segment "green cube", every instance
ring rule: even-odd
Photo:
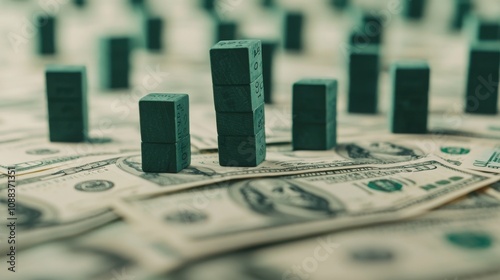
[[[263,77],[262,75],[249,85],[228,85],[224,86],[218,85],[213,86],[215,109],[218,112],[251,112],[264,103],[264,90]]]
[[[264,129],[265,125],[265,116],[264,103],[262,103],[255,111],[247,112],[228,113],[224,112],[216,112],[216,116],[217,130],[219,136],[238,136],[253,135],[259,132]]]
[[[87,122],[80,120],[57,120],[49,119],[49,138],[51,142],[83,142],[88,140]]]
[[[265,160],[266,156],[266,146],[265,131],[263,130],[255,135],[245,136],[218,136],[218,142],[219,164],[222,166],[245,167],[255,167]]]
[[[322,123],[299,123],[294,121],[292,127],[292,145],[294,150],[328,150],[336,146],[336,140],[337,136],[336,129],[336,122]]]
[[[230,41],[220,41],[210,49],[210,59],[213,85],[243,85],[250,84],[262,75],[262,61],[261,42],[258,40],[234,40]]]
[[[146,48],[151,51],[161,51],[163,47],[163,41],[162,43],[163,36],[163,32],[164,22],[162,18],[158,17],[148,17],[145,22],[145,34]]]
[[[52,99],[53,100],[48,100],[47,104],[48,108],[48,119],[61,120],[67,119],[76,120],[87,120],[88,118],[86,109],[84,110],[82,106],[82,103],[74,100],[65,100],[61,101]]]
[[[301,51],[303,48],[303,36],[304,16],[302,12],[286,12],[284,20],[284,32],[283,36],[284,40],[284,49],[291,51]]]
[[[140,99],[139,104],[141,138],[143,142],[160,143],[175,143],[189,134],[189,96],[186,94],[175,94],[151,93]]]
[[[292,114],[293,122],[310,123],[327,123],[335,120],[336,118],[337,81],[333,79],[304,79],[295,83],[293,86]]]
[[[142,170],[145,172],[162,173],[177,173],[190,165],[191,161],[191,156],[190,135],[187,135],[176,143],[154,143],[142,142],[141,145]]]
[[[68,100],[74,100],[86,105],[87,95],[87,83],[86,70],[85,66],[52,65],[46,67],[45,75],[46,81],[46,91],[47,99]]]

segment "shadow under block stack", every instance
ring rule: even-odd
[[[428,64],[423,61],[410,61],[406,62],[399,62],[392,65],[391,71],[393,86],[392,106],[391,115],[391,131],[394,133],[426,133],[427,129],[429,94],[429,89],[430,69]]]
[[[292,145],[294,150],[327,150],[336,146],[336,119],[337,111],[336,107],[337,93],[337,81],[332,79],[304,79],[297,82],[293,85],[292,116]]]
[[[131,39],[127,37],[109,37],[100,39],[100,55],[99,59],[100,63],[100,75],[102,87],[106,89],[124,89],[129,87],[130,58],[131,44]]]
[[[219,162],[221,166],[255,167],[265,160],[266,154],[264,101],[264,89],[262,73],[262,51],[261,42],[257,40],[238,40],[234,41],[221,41],[211,48],[210,55],[213,88],[218,137]]]
[[[88,121],[87,98],[87,87],[86,68],[83,66],[54,66],[46,67],[46,88],[48,111],[50,142],[85,142],[88,138]]]
[[[466,90],[465,113],[487,114],[497,114],[498,95],[500,60],[500,43],[480,43],[476,42],[471,46],[469,56],[469,64]]]
[[[140,99],[139,103],[142,159],[142,168],[144,172],[167,173],[175,173],[179,172],[190,165],[191,159],[191,151],[189,127],[189,96],[186,94],[170,94],[152,93]]]
[[[363,48],[352,48],[349,58],[349,70],[348,101],[348,113],[356,113],[373,114],[377,113],[377,103],[379,67],[379,47],[375,45],[370,45]]]

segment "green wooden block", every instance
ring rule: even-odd
[[[469,21],[470,36],[472,37],[472,41],[500,41],[500,20],[493,18],[489,18],[481,17],[474,15],[469,17],[468,21]]]
[[[142,170],[145,172],[162,173],[177,173],[190,165],[191,161],[191,156],[190,135],[187,135],[178,142],[174,143],[154,143],[142,142],[141,145]]]
[[[213,85],[246,85],[251,83],[262,75],[262,61],[261,42],[258,40],[236,40],[232,41],[220,41],[210,49],[210,59]]]
[[[52,55],[56,53],[56,21],[55,17],[46,15],[44,16],[40,16],[37,18],[38,38],[38,47],[37,49],[39,54],[44,55]]]
[[[217,43],[217,42],[225,40],[236,40],[237,36],[237,23],[234,21],[217,21],[216,32],[215,42]]]
[[[471,0],[454,0],[454,11],[451,24],[451,28],[455,30],[459,30],[462,29],[465,17],[469,14],[473,7],[472,2]]]
[[[251,112],[264,103],[264,87],[263,78],[262,75],[249,85],[231,85],[225,86],[215,85],[213,86],[215,109],[218,112]]]
[[[424,134],[428,132],[427,128],[428,120],[428,111],[422,111],[420,112],[416,111],[411,113],[405,112],[395,112],[391,117],[391,129],[392,133],[417,134]]]
[[[328,150],[336,146],[336,122],[334,121],[327,123],[300,123],[294,121],[292,125],[292,145],[294,150]]]
[[[330,3],[335,9],[339,10],[343,10],[347,8],[349,6],[350,2],[349,0],[330,0]]]
[[[426,0],[405,0],[403,4],[404,4],[404,16],[407,18],[412,20],[421,19],[424,15],[426,4]]]
[[[69,119],[74,120],[88,120],[87,114],[87,110],[83,108],[82,103],[76,100],[63,100],[63,101],[52,99],[53,100],[48,100],[47,104],[48,108],[48,119],[61,120]]]
[[[293,84],[292,117],[294,122],[311,123],[326,123],[335,120],[336,114],[337,84],[337,80],[331,79],[303,79]]]
[[[219,164],[222,166],[245,167],[255,167],[265,160],[266,156],[266,148],[265,131],[263,130],[256,135],[244,136],[218,136],[218,142]]]
[[[429,86],[430,70],[429,66],[426,62],[418,61],[409,61],[407,62],[401,62],[393,64],[391,69],[393,82],[393,92],[392,107],[390,116],[391,126],[392,133],[427,133],[427,122],[429,95]]]
[[[100,78],[101,86],[106,89],[123,89],[129,87],[130,57],[130,53],[132,44],[131,39],[127,37],[109,37],[100,39],[100,52],[99,56],[100,66]]]
[[[289,12],[285,14],[284,25],[284,46],[285,50],[294,51],[301,51],[303,48],[303,35],[304,15],[299,12]]]
[[[356,34],[357,38],[362,37],[360,44],[373,44],[380,45],[383,40],[383,16],[368,12],[365,10],[358,8],[356,9],[352,9],[353,13],[353,17],[356,18],[357,23],[355,26],[353,34]]]
[[[252,135],[256,134],[265,128],[265,117],[264,102],[254,111],[248,112],[233,112],[229,113],[225,112],[216,112],[216,116],[217,130],[219,136],[239,136]]]
[[[186,94],[174,94],[152,93],[140,98],[139,105],[141,137],[143,142],[156,143],[175,143],[189,134],[189,96]]]
[[[88,140],[88,136],[87,123],[82,120],[49,120],[49,137],[51,142],[83,142]]]
[[[50,100],[54,99],[62,101],[63,100],[74,100],[80,102],[86,109],[87,99],[87,83],[86,70],[85,66],[50,65],[46,67],[45,75],[46,81],[46,91],[47,99]]]
[[[359,50],[351,51],[349,59],[349,74],[348,97],[348,112],[353,113],[358,113],[375,114],[377,111],[377,105],[379,65],[379,47],[375,46],[368,46]]]
[[[469,65],[468,70],[465,101],[466,105],[465,112],[479,114],[497,114],[498,95],[498,91],[500,75],[499,71],[500,59],[500,43],[476,43],[471,46],[469,56]]]
[[[158,17],[148,17],[145,22],[146,48],[150,51],[161,51],[163,48],[163,36],[164,22],[162,18]]]

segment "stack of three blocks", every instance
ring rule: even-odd
[[[220,41],[210,50],[211,66],[218,138],[219,162],[221,166],[231,166],[250,167],[259,165],[265,159],[266,153],[265,130],[264,95],[264,89],[262,73],[262,61],[261,42],[257,40],[234,40],[232,41]]]

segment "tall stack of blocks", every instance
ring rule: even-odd
[[[304,79],[297,82],[293,85],[292,116],[293,121],[292,128],[292,144],[294,150],[328,150],[336,145],[336,115],[337,81],[333,79]]]
[[[83,66],[59,66],[55,65],[46,67],[46,91],[47,97],[50,141],[55,142],[82,142],[88,139],[87,135],[88,128],[87,91],[86,68]]]
[[[140,118],[142,161],[142,168],[144,172],[167,173],[176,173],[190,165],[191,158],[189,124],[189,98],[187,94],[170,94],[152,93],[140,99],[139,104]]]
[[[218,137],[219,160],[220,166],[230,166],[251,167],[259,165],[266,156],[264,97],[264,89],[262,73],[262,59],[261,42],[257,40],[238,40],[234,41],[220,41],[210,50],[210,54],[213,88]]]
[[[393,83],[393,92],[391,118],[392,125],[391,129],[393,133],[427,133],[429,93],[430,69],[428,63],[423,61],[408,61],[402,62],[394,63],[391,68]]]

